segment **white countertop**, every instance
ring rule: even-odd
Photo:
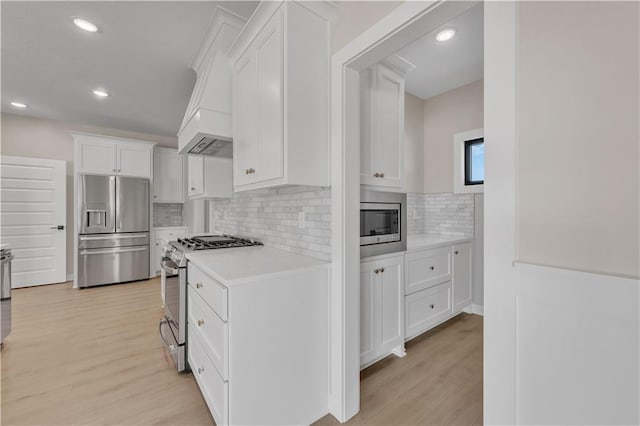
[[[258,277],[265,278],[287,273],[293,271],[318,267],[327,267],[329,263],[313,258],[296,254],[273,248],[261,246],[243,247],[219,250],[207,250],[189,253],[186,256],[188,260],[228,287],[250,281]]]
[[[420,235],[411,235],[407,237],[407,252],[423,249],[440,247],[454,244],[458,244],[473,241],[473,237],[441,235],[422,234]]]

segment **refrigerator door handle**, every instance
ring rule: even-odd
[[[120,180],[118,176],[114,176],[115,194],[115,224],[116,226],[115,229],[118,233],[121,229],[121,224],[120,203]]]

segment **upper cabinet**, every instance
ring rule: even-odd
[[[394,54],[393,56],[361,72],[361,184],[402,190],[403,186],[403,149],[405,78],[407,73],[414,68],[413,64]]]
[[[153,203],[184,203],[184,182],[183,178],[184,172],[184,156],[178,154],[176,149],[157,147],[154,150],[154,159],[153,163],[154,173],[153,198]]]
[[[230,198],[233,192],[232,187],[232,159],[207,156],[188,155],[188,195],[190,199]]]
[[[75,168],[77,173],[88,174],[114,175],[151,178],[152,174],[153,150],[154,143],[78,133],[74,133],[75,147]]]
[[[235,191],[290,185],[329,186],[329,89],[330,35],[335,6],[330,2],[292,2],[261,2],[236,41],[230,53],[234,66],[234,109],[233,174]]]

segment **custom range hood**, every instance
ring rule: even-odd
[[[210,31],[191,67],[197,74],[196,83],[178,134],[178,153],[186,154],[211,155],[232,158],[232,68],[230,60],[227,55],[229,49],[246,23],[246,19],[218,6],[214,15]]]

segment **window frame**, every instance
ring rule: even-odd
[[[484,137],[479,138],[464,140],[464,160],[465,164],[464,171],[464,186],[473,185],[484,185],[484,175],[482,180],[478,181],[471,180],[472,170],[472,147],[476,145],[484,144]]]
[[[480,128],[459,133],[453,135],[453,193],[484,193],[484,181],[481,183],[466,183],[466,154],[465,143],[468,141],[472,141],[480,139],[484,140],[484,129]]]

